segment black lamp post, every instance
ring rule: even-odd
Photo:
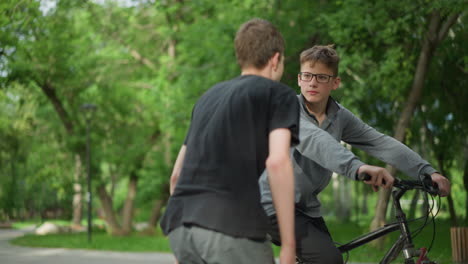
[[[87,197],[86,195],[88,206],[88,212],[87,216],[88,228],[87,227],[88,235],[88,242],[91,243],[92,227],[92,194],[91,189],[92,191],[91,180],[91,149],[90,138],[91,120],[96,109],[96,105],[92,104],[83,104],[80,109],[85,112],[86,126],[86,138],[87,138],[86,142],[87,176]]]

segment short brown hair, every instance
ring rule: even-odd
[[[270,58],[278,51],[282,56],[284,53],[284,40],[281,34],[274,25],[267,21],[259,18],[254,18],[241,25],[235,37],[235,45],[237,61],[241,68],[244,68],[253,66],[258,69],[263,69],[267,64]]]
[[[340,59],[335,49],[333,44],[324,46],[319,45],[313,46],[313,47],[303,51],[300,55],[300,64],[308,62],[313,62],[311,63],[319,62],[323,64],[333,71],[333,75],[337,76],[338,74],[339,63]]]

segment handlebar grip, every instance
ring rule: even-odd
[[[417,181],[413,180],[402,180],[398,178],[395,177],[394,180],[393,186],[402,189],[410,190],[411,189],[423,189],[424,191],[434,195],[438,195],[439,194],[439,190],[437,184],[433,182],[431,176],[427,174],[425,174],[420,176],[420,180]],[[371,176],[364,172],[358,174],[357,179],[358,180],[362,181],[366,181],[371,180]],[[385,180],[381,183],[385,184]]]
[[[363,172],[359,174],[358,175],[357,179],[361,181],[366,181],[371,180],[372,177],[367,173],[365,172]],[[386,183],[386,182],[383,178],[382,180],[382,184],[385,185]]]
[[[432,177],[428,174],[424,174],[420,176],[422,184],[426,191],[430,193],[435,195],[439,195],[439,189],[437,183],[436,183],[432,181]]]
[[[366,181],[371,179],[371,176],[368,174],[364,172],[359,174],[358,173],[357,179],[361,181]]]

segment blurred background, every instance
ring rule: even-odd
[[[333,96],[367,123],[407,144],[452,181],[452,196],[436,201],[435,208],[440,209],[438,218],[445,228],[468,225],[468,119],[468,61],[467,2],[462,0],[345,0],[298,0],[292,1],[270,0],[192,0],[84,0],[76,1],[54,0],[5,0],[0,3],[0,183],[0,223],[28,222],[40,224],[53,219],[79,230],[87,227],[87,217],[108,236],[131,236],[136,231],[152,236],[161,236],[157,223],[167,201],[170,171],[187,130],[193,104],[213,84],[240,75],[240,70],[236,62],[233,41],[237,29],[243,22],[254,17],[266,18],[278,27],[286,40],[285,71],[282,81],[298,91],[299,52],[315,45],[334,44],[341,57],[340,74],[343,83]],[[368,186],[336,176],[326,192],[321,195],[327,221],[352,224],[368,231],[372,223],[388,221],[392,213],[387,195],[373,193]],[[416,192],[408,194],[406,206],[411,217],[419,217],[424,207],[431,206]],[[371,164],[386,166],[358,151],[353,150],[363,160]]]

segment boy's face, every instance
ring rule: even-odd
[[[323,81],[327,79],[327,76],[313,76],[311,80],[307,81],[301,80],[301,76],[299,73],[298,78],[298,84],[301,88],[301,93],[304,97],[308,103],[316,104],[323,103],[325,106],[332,90],[336,90],[339,86],[340,82],[340,77],[328,77],[328,83]],[[319,62],[309,62],[311,61],[301,64],[301,73],[306,73],[302,76],[311,78],[310,74],[317,74],[321,75],[334,76],[333,71],[323,64]]]

